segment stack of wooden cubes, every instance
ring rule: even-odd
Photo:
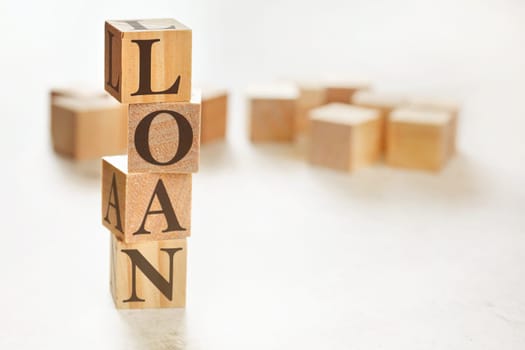
[[[118,20],[105,22],[105,89],[122,104],[128,104],[128,155],[102,158],[102,222],[111,232],[111,291],[117,308],[185,307],[187,244],[186,239],[191,233],[191,209],[192,173],[198,171],[199,158],[201,101],[199,94],[191,91],[191,65],[192,31],[187,27],[174,19],[151,19],[147,20]]]

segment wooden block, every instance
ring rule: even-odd
[[[339,103],[334,103],[314,109],[310,112],[311,122],[311,133],[310,160],[312,164],[319,165],[340,170],[351,171],[370,164],[376,162],[380,155],[380,113],[376,110],[357,107]]]
[[[103,157],[102,164],[102,223],[121,240],[128,243],[133,242],[186,238],[191,235],[191,207],[192,175],[175,173],[128,173],[127,168],[127,157],[123,156]]]
[[[248,95],[249,99],[250,131],[250,140],[253,142],[291,142],[294,140],[295,128],[296,100],[298,93],[296,88],[288,85],[271,85],[252,88]]]
[[[186,101],[190,99],[191,89],[192,31],[187,27],[174,19],[145,19],[141,20],[113,20],[105,22],[105,89],[120,102],[132,104],[137,103],[170,102]]]
[[[381,147],[383,151],[386,146],[386,131],[387,119],[389,115],[393,110],[407,105],[408,100],[405,96],[394,94],[380,93],[372,91],[358,91],[351,98],[350,102],[354,105],[362,107],[375,109],[379,111],[381,116]]]
[[[449,155],[454,155],[457,151],[457,134],[459,117],[460,109],[459,103],[450,99],[437,98],[429,97],[414,97],[409,100],[409,105],[411,108],[415,108],[423,110],[444,111],[452,114],[452,121],[450,126],[451,130],[451,136],[449,139],[448,151]]]
[[[51,109],[51,132],[53,147],[56,152],[67,157],[79,160],[95,159],[106,155],[125,154],[127,146],[127,110],[114,100],[104,97],[86,98],[56,97],[52,100]]]
[[[343,103],[349,103],[354,93],[361,90],[366,90],[370,89],[370,85],[366,82],[359,82],[325,82],[324,84],[326,88],[326,103],[332,103],[336,102]]]
[[[299,93],[296,104],[295,132],[296,136],[308,131],[310,127],[310,123],[309,112],[315,108],[324,105],[326,102],[326,89],[320,85],[312,84],[303,84],[299,84]]]
[[[201,120],[201,144],[205,144],[213,141],[224,140],[226,135],[227,115],[228,95],[226,91],[216,90],[203,90],[202,97]]]
[[[450,156],[449,150],[450,138],[452,135],[452,130],[451,126],[453,119],[451,113],[439,111],[427,111],[411,108],[404,108],[393,111],[388,119],[387,134],[387,147],[386,158],[387,164],[392,166],[436,171],[443,168]]]
[[[200,92],[193,92],[191,101],[186,102],[168,103],[134,104],[129,105],[128,140],[128,172],[168,172],[189,173],[198,172],[200,147],[201,99]]]
[[[167,240],[138,243],[125,243],[119,240],[111,234],[111,270],[110,283],[112,295],[117,309],[169,308],[185,306],[186,292],[187,252],[187,244],[186,239]]]

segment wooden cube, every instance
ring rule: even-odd
[[[396,110],[390,114],[387,129],[387,143],[386,160],[388,165],[399,167],[437,171],[443,168],[450,156],[449,148],[452,131],[453,116],[450,112],[422,110],[415,108],[405,108]]]
[[[105,22],[105,89],[120,102],[132,104],[138,103],[189,101],[191,94],[192,31],[187,27],[174,19],[144,19],[142,20],[113,20]]]
[[[111,235],[111,270],[110,283],[112,295],[117,309],[169,308],[185,306],[186,292],[187,252],[187,244],[186,239],[166,240],[137,243],[126,243],[119,241],[115,235]]]
[[[336,81],[338,82],[325,82],[324,85],[326,88],[326,103],[332,103],[336,102],[343,103],[349,103],[354,93],[358,91],[370,89],[370,84],[366,82],[362,82],[358,81],[352,82]]]
[[[308,131],[310,127],[310,123],[309,112],[315,108],[324,105],[326,102],[326,90],[323,86],[316,84],[299,83],[299,93],[296,104],[295,132],[297,136]]]
[[[375,109],[379,111],[381,116],[381,138],[382,150],[384,150],[386,146],[386,122],[389,115],[393,110],[407,105],[408,100],[405,96],[396,94],[380,93],[372,91],[358,91],[351,98],[350,102],[354,105],[362,107]]]
[[[449,139],[448,151],[450,155],[454,155],[457,151],[457,143],[456,145],[460,108],[459,104],[455,101],[448,99],[439,98],[431,97],[414,97],[409,100],[409,107],[414,108],[424,110],[443,111],[452,114],[451,132],[451,136]]]
[[[129,105],[128,121],[128,172],[169,172],[190,173],[197,172],[199,167],[201,110],[201,99],[200,92],[193,92],[191,100],[187,102],[165,103],[135,104]]]
[[[203,90],[202,96],[201,119],[201,144],[204,144],[219,140],[224,140],[226,135],[227,115],[228,95],[226,91],[216,90]]]
[[[376,162],[380,155],[380,114],[377,110],[369,109],[338,103],[333,103],[314,109],[310,112],[311,124],[310,163],[340,170],[351,171],[370,164]]]
[[[73,159],[80,160],[96,159],[106,155],[125,154],[127,146],[127,111],[115,101],[105,97],[85,98],[55,97],[51,104],[51,134],[53,147],[56,153]]]
[[[191,235],[191,209],[192,175],[175,173],[128,173],[126,156],[103,157],[102,164],[102,223],[121,240],[128,243],[133,242],[184,238]]]
[[[293,142],[295,133],[295,118],[296,100],[298,93],[295,87],[287,85],[281,85],[277,84],[253,88],[249,93],[250,139],[253,142]]]

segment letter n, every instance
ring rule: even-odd
[[[166,252],[169,258],[169,274],[168,279],[165,279],[137,249],[121,249],[123,253],[127,254],[131,261],[131,296],[122,302],[143,302],[146,301],[137,295],[136,286],[137,281],[136,276],[138,268],[151,283],[171,302],[173,298],[173,283],[174,279],[173,272],[174,267],[173,262],[175,253],[183,249],[184,248],[163,248],[159,250]]]

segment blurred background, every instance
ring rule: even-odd
[[[314,349],[523,349],[525,345],[525,138],[525,2],[520,0],[362,1],[204,1],[4,1],[0,2],[0,95],[3,125],[0,129],[2,165],[2,240],[0,296],[0,347],[5,348],[39,348],[168,349]],[[200,172],[193,177],[193,235],[189,240],[187,310],[116,311],[109,292],[109,234],[100,223],[100,182],[92,164],[74,163],[53,155],[49,132],[49,88],[80,81],[103,87],[104,19],[174,17],[193,29],[193,82],[228,88],[231,93],[227,140],[202,149]],[[458,139],[458,154],[440,174],[391,169],[379,164],[350,175],[309,166],[291,145],[251,145],[247,139],[245,88],[248,84],[283,79],[312,79],[326,77],[369,79],[375,88],[386,92],[436,94],[458,99],[462,103]]]

